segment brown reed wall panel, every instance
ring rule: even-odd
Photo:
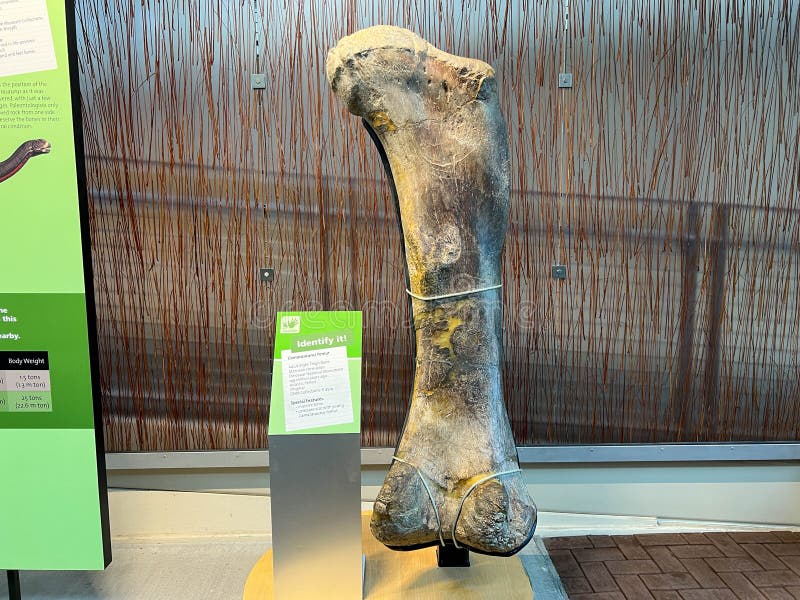
[[[274,313],[282,309],[360,309],[365,311],[363,443],[393,446],[402,426],[413,370],[402,252],[395,212],[377,154],[360,125],[335,102],[324,79],[325,54],[340,36],[379,22],[409,27],[443,50],[484,59],[495,66],[508,125],[512,160],[512,216],[505,261],[505,393],[518,444],[696,441],[797,440],[800,426],[800,305],[798,301],[800,246],[800,17],[797,2],[571,0],[567,33],[562,1],[437,1],[85,0],[78,2],[82,84],[107,442],[110,451],[265,447]],[[276,268],[274,284],[257,283],[258,267]],[[571,91],[556,88],[560,70],[575,74]],[[250,89],[252,72],[267,73],[266,90]],[[550,278],[553,263],[569,266],[565,283]]]

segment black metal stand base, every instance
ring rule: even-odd
[[[9,593],[9,600],[21,600],[21,591],[19,575],[19,571],[13,570],[8,570],[7,574]]]
[[[443,546],[437,546],[437,559],[438,567],[470,567],[469,550],[462,548],[457,548],[453,545],[447,543]]]

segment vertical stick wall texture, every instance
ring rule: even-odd
[[[510,225],[503,265],[504,395],[517,444],[767,440],[795,440],[798,435],[800,215],[800,81],[800,8],[794,3],[696,0],[675,6],[652,2],[571,1],[570,29],[565,36],[560,2],[536,2],[311,2],[300,5],[258,0],[256,21],[250,2],[78,2],[79,40],[107,440],[109,451],[262,447],[266,442],[273,316],[280,309],[346,308],[365,310],[364,445],[395,445],[406,411],[413,370],[401,247],[392,200],[375,151],[326,87],[324,54],[342,36],[373,24],[406,26],[449,53],[480,58],[494,66],[510,138],[511,184]],[[557,89],[557,77],[563,63],[574,75],[573,89]],[[257,69],[268,75],[266,90],[251,90],[249,75]],[[550,265],[558,260],[567,263],[567,281],[551,280]],[[258,267],[276,268],[274,284],[257,282]],[[727,215],[727,243],[719,238],[715,214]]]

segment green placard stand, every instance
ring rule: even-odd
[[[101,404],[98,371],[93,284],[80,107],[74,0],[4,0],[0,9],[0,218],[4,226],[0,239],[0,454],[3,458],[1,487],[4,510],[0,511],[0,569],[6,569],[11,597],[20,597],[19,570],[102,570],[111,560]]]
[[[270,484],[273,548],[274,597],[284,600],[303,600],[307,598],[361,599],[363,578],[361,540],[360,489],[361,312],[279,312],[277,318],[269,429]]]

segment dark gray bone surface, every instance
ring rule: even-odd
[[[417,364],[411,405],[396,456],[406,462],[394,461],[376,501],[371,524],[374,535],[388,547],[406,549],[439,543],[439,532],[446,541],[452,539],[455,522],[455,542],[480,552],[503,555],[515,553],[529,541],[536,523],[536,510],[518,469],[517,454],[502,396],[502,294],[495,286],[501,282],[501,256],[508,223],[509,189],[509,163],[506,127],[499,106],[493,69],[484,62],[445,54],[408,30],[380,25],[343,38],[328,55],[327,70],[332,89],[352,113],[362,117],[387,162],[398,200],[411,292],[416,295],[412,308],[416,332]],[[493,289],[448,297],[443,296],[485,288]],[[425,477],[433,502],[421,478]]]

